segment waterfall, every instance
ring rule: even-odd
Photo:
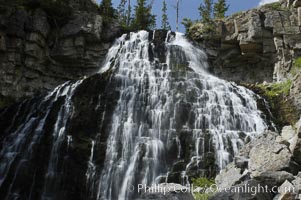
[[[79,81],[73,84],[68,82],[59,86],[52,92],[36,103],[32,103],[31,101],[25,101],[18,106],[18,111],[15,116],[15,117],[11,122],[11,126],[7,129],[11,129],[19,119],[20,111],[25,108],[30,108],[25,111],[26,116],[20,126],[15,127],[15,131],[12,132],[4,139],[0,154],[0,187],[1,189],[11,169],[15,169],[13,179],[10,181],[7,194],[4,199],[18,199],[20,198],[18,193],[12,191],[14,188],[19,187],[18,178],[23,176],[24,173],[29,173],[25,175],[34,180],[37,172],[32,170],[29,163],[38,156],[40,148],[39,146],[44,137],[49,125],[49,120],[56,104],[60,104],[59,110],[55,118],[54,128],[52,132],[52,145],[48,162],[45,177],[45,182],[41,199],[55,198],[54,193],[59,185],[61,173],[59,169],[63,163],[60,163],[61,152],[65,142],[67,139],[68,145],[72,141],[70,136],[65,132],[66,124],[71,114],[72,107],[71,102],[71,98],[75,89],[82,81]],[[31,185],[29,190],[32,191],[37,183],[28,181]],[[34,198],[30,191],[29,199]]]
[[[154,32],[140,31],[139,32],[126,34],[117,39],[108,52],[107,56],[98,73],[77,82],[68,82],[59,86],[47,95],[24,101],[4,110],[0,110],[0,127],[3,131],[0,137],[1,146],[0,153],[0,199],[39,199],[43,200],[72,199],[107,200],[131,200],[139,196],[137,189],[138,184],[149,186],[154,183],[172,183],[188,184],[191,177],[207,176],[212,177],[232,161],[234,156],[245,143],[268,128],[264,115],[257,107],[257,95],[245,88],[218,78],[208,72],[207,56],[203,50],[186,39],[184,34],[158,31]]]
[[[129,188],[141,184],[149,185],[159,180],[157,178],[168,172],[168,158],[172,154],[180,154],[182,148],[178,138],[181,131],[191,132],[193,136],[194,153],[186,168],[196,165],[200,168],[204,161],[206,153],[215,152],[216,162],[219,169],[223,168],[245,142],[249,138],[264,131],[267,127],[257,108],[255,94],[244,88],[210,75],[207,71],[208,66],[206,56],[204,52],[187,41],[184,36],[178,33],[174,35],[168,33],[164,45],[166,49],[166,62],[160,62],[160,58],[156,56],[155,49],[148,32],[140,30],[140,32],[122,36],[109,51],[105,64],[100,73],[110,70],[115,71],[114,76],[118,79],[120,94],[119,100],[113,115],[112,127],[108,138],[105,164],[99,180],[97,199],[119,200],[130,199],[137,195],[137,191],[130,191]],[[170,152],[170,147],[175,140],[178,152]],[[205,150],[206,141],[211,148]]]

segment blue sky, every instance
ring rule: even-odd
[[[229,15],[240,11],[245,10],[256,7],[260,4],[268,3],[273,2],[278,0],[227,0],[227,2],[230,6],[227,14]],[[195,19],[199,19],[199,15],[198,8],[200,4],[204,0],[180,0],[181,2],[180,13],[180,22],[182,21],[181,19],[185,18]],[[176,13],[174,7],[175,3],[176,5],[176,0],[166,0],[166,1],[168,5],[168,13],[169,21],[171,25],[173,30],[175,30],[176,24]],[[161,14],[162,0],[154,0],[154,2],[153,13],[157,15],[157,27],[160,28],[161,26]],[[116,8],[121,0],[112,0],[113,3]],[[184,32],[184,28],[182,24],[180,24],[180,28],[179,30],[180,32]],[[135,0],[131,0],[134,2],[131,4],[134,4]],[[96,0],[99,2],[102,0]]]

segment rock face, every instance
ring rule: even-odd
[[[294,58],[300,56],[301,45],[299,41],[301,34],[300,27],[301,23],[299,9],[282,7],[279,5],[273,7],[268,5],[255,9],[235,14],[223,20],[217,21],[217,36],[220,38],[212,37],[206,38],[197,24],[191,27],[189,33],[192,38],[199,41],[203,40],[211,59],[214,73],[219,76],[226,79],[240,82],[253,83],[267,81],[267,82],[275,80],[281,81],[290,77],[290,70],[292,66]]]
[[[72,18],[65,24],[59,27],[55,27],[49,20],[45,11],[40,8],[35,8],[31,10],[22,9],[22,7],[10,7],[8,6],[1,10],[0,17],[0,72],[2,78],[0,82],[0,106],[9,102],[7,101],[14,101],[26,97],[30,97],[34,94],[48,91],[60,84],[68,80],[73,80],[86,75],[90,75],[97,70],[113,40],[119,34],[120,30],[114,22],[108,26],[104,26],[103,19],[97,12],[97,6],[89,0],[82,0],[80,1],[70,1],[74,13]]]
[[[279,3],[268,4],[261,7],[244,12],[238,13],[224,19],[215,21],[216,27],[216,32],[213,36],[202,33],[202,24],[196,24],[189,28],[189,36],[200,43],[207,51],[211,65],[211,69],[214,74],[227,80],[234,81],[240,83],[248,83],[250,84],[268,82],[281,82],[291,80],[292,84],[290,91],[290,98],[297,109],[298,113],[301,113],[301,74],[300,69],[294,69],[294,61],[301,56],[301,12],[300,1],[282,1]]]
[[[216,178],[216,182],[219,188],[231,188],[235,191],[234,189],[249,183],[269,188],[264,193],[256,195],[264,195],[253,198],[258,199],[273,199],[273,195],[277,199],[295,199],[297,194],[299,193],[300,183],[300,174],[299,172],[301,168],[298,155],[300,155],[300,136],[296,130],[291,127],[285,127],[282,131],[281,136],[276,133],[271,132],[267,132],[252,141],[241,149],[234,162],[228,165],[224,171],[223,169]],[[217,192],[211,199],[238,199],[243,198],[236,192]],[[270,192],[274,186],[281,187],[279,191]],[[245,192],[245,196],[243,199],[251,197],[251,192]],[[240,160],[244,160],[246,163],[242,166]],[[300,123],[297,123],[295,127],[299,127]],[[289,187],[292,191],[287,191]],[[281,189],[286,188],[286,191]]]

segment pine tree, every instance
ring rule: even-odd
[[[183,26],[184,24],[186,34],[189,33],[189,30],[191,26],[192,26],[194,22],[190,19],[188,18],[184,18],[182,21]]]
[[[218,0],[218,2],[214,4],[214,17],[218,19],[224,18],[225,16],[225,14],[229,8],[229,5],[226,5],[226,0]]]
[[[131,18],[132,13],[131,0],[128,0],[128,4],[127,17],[126,23],[127,27],[130,27],[131,23],[132,17]]]
[[[155,15],[152,15],[151,10],[152,10],[152,6],[150,5],[146,5],[146,0],[137,0],[137,4],[135,7],[135,15],[132,26],[134,30],[141,30],[150,29],[154,27],[155,25]]]
[[[103,0],[100,5],[101,14],[103,15],[104,19],[105,22],[109,23],[110,20],[115,17],[115,11],[112,5],[112,1],[110,0]]]
[[[168,21],[167,8],[166,0],[163,0],[162,13],[162,23],[161,28],[165,30],[169,30],[171,29]]]
[[[127,19],[126,6],[127,0],[121,0],[118,7],[118,14],[121,26],[125,28],[126,28],[127,24]]]
[[[180,0],[177,0],[176,9],[176,31],[178,31],[179,27],[179,12]]]
[[[211,16],[212,18],[212,12],[213,0],[204,0],[204,3],[200,5],[199,10],[201,18],[201,21],[206,24],[206,23],[210,23],[212,19]]]

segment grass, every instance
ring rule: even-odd
[[[287,81],[279,83],[274,83],[267,85],[261,85],[263,84],[258,85],[260,89],[262,89],[264,92],[264,96],[271,97],[280,96],[278,95],[283,95],[288,96],[289,94],[290,89],[292,84],[292,82],[291,80],[287,80]]]
[[[255,89],[256,93],[257,93],[265,98],[269,103],[271,107],[271,111],[273,114],[273,120],[279,130],[281,130],[283,126],[292,125],[296,123],[298,121],[299,117],[297,110],[293,104],[293,103],[289,96],[290,89],[292,84],[292,80],[288,80],[280,83],[262,84],[256,85],[254,89]]]
[[[193,195],[195,199],[196,200],[206,200],[215,193],[213,192],[215,191],[204,191],[207,189],[211,190],[209,188],[215,184],[215,181],[211,179],[207,179],[207,178],[202,177],[200,178],[192,178],[192,183],[194,187],[195,188],[199,188],[197,187],[204,189],[202,192],[202,190],[198,192],[194,192]],[[215,188],[214,186],[213,188]]]
[[[295,59],[292,67],[290,71],[290,73],[294,76],[299,72],[301,71],[301,57],[299,57]]]

